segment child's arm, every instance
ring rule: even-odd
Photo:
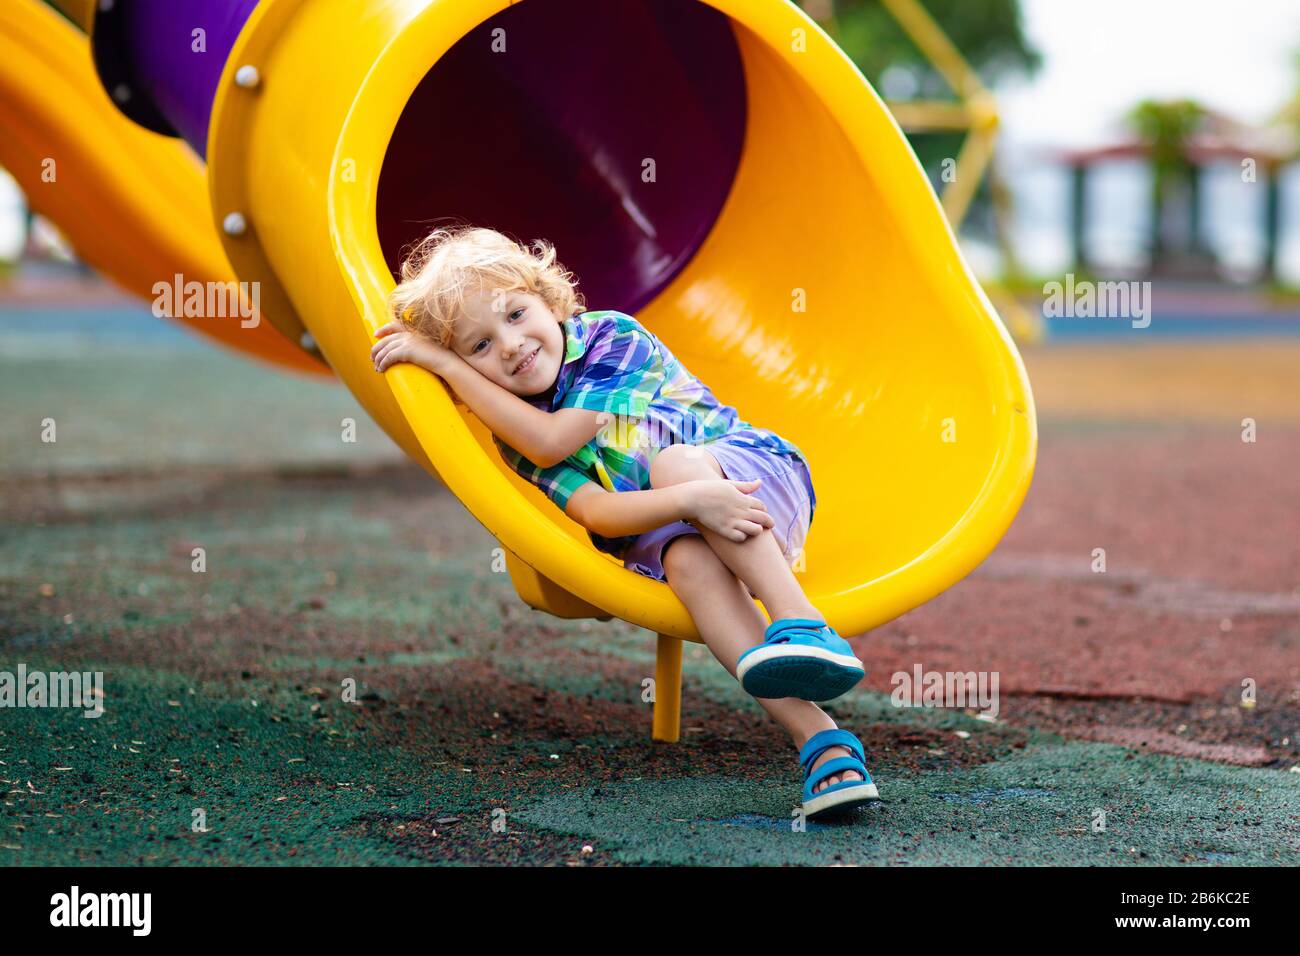
[[[663,488],[628,492],[610,492],[594,482],[586,483],[569,497],[564,510],[567,515],[597,535],[609,538],[640,534],[677,521],[687,521],[714,531],[733,541],[741,542],[773,526],[774,522],[761,500],[752,496],[762,480],[701,479],[667,486]]]
[[[548,467],[564,460],[593,438],[612,416],[587,409],[565,408],[553,413],[542,411],[478,373],[457,354],[426,337],[406,330],[399,322],[390,322],[375,332],[378,340],[372,348],[372,358],[381,373],[396,362],[411,362],[440,376],[490,431],[508,445],[537,465]]]
[[[491,432],[535,464],[548,467],[564,460],[592,439],[612,417],[607,413],[575,408],[563,408],[551,413],[541,410],[481,375],[458,356],[451,353],[451,358],[439,369],[429,369],[440,375]]]
[[[588,482],[571,495],[565,507],[565,513],[576,522],[596,534],[610,539],[642,533],[679,520],[692,520],[688,514],[688,498],[690,493],[685,484],[678,484],[659,489],[611,493],[595,482]]]

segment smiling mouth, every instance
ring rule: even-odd
[[[522,362],[517,366],[512,374],[515,375],[526,372],[535,366],[536,357],[540,351],[540,345]]]

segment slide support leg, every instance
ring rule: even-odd
[[[682,679],[682,641],[675,637],[660,633],[657,637],[657,651],[655,671],[655,698],[653,706],[653,720],[652,739],[673,743],[679,741]]]

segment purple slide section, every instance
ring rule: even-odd
[[[692,0],[524,0],[470,31],[434,64],[411,98],[390,141],[377,193],[379,237],[390,267],[396,271],[402,249],[434,226],[457,221],[491,226],[527,243],[541,237],[555,243],[564,266],[576,274],[589,308],[635,312],[654,298],[690,260],[711,229],[729,193],[740,158],[748,115],[743,66],[728,17]],[[506,42],[505,52],[494,52],[494,32]]]
[[[105,87],[125,114],[147,128],[183,138],[201,157],[205,157],[208,123],[219,80],[230,51],[258,0],[117,0],[106,10],[101,7],[96,14],[93,44],[96,67]]]

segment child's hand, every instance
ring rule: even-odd
[[[377,372],[383,372],[392,365],[401,362],[407,362],[418,365],[440,376],[459,356],[424,336],[405,329],[401,322],[395,320],[379,328],[375,333],[379,340],[372,346],[371,357]]]
[[[774,521],[762,501],[750,494],[760,486],[761,478],[743,481],[726,479],[706,479],[683,483],[688,495],[688,518],[698,525],[713,531],[735,542],[740,543],[774,526]]]

